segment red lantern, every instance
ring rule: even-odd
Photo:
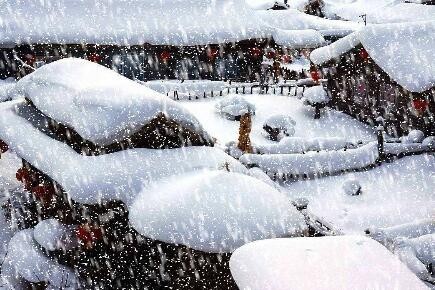
[[[282,62],[285,63],[291,63],[292,61],[292,57],[289,55],[283,55],[281,59]]]
[[[101,62],[101,56],[100,56],[96,53],[91,53],[87,58],[88,60],[92,62],[99,63]]]
[[[2,140],[0,140],[0,153],[6,153],[4,152],[8,151],[9,148],[7,144]]]
[[[423,113],[428,108],[429,104],[425,99],[414,99],[413,101],[412,99],[412,104],[415,109],[418,113]]]
[[[24,168],[19,168],[17,172],[16,171],[16,176],[17,180],[21,182],[26,182],[24,181],[29,179],[29,172]]]
[[[316,70],[311,70],[310,73],[311,77],[315,82],[319,82],[320,78],[320,72]]]
[[[103,234],[101,228],[89,225],[90,224],[81,224],[76,230],[76,234],[77,238],[81,241],[88,247],[92,247],[93,244],[103,238]]]
[[[218,56],[219,52],[219,50],[215,48],[210,48],[212,49],[207,50],[207,55],[209,59],[209,60],[213,60]]]
[[[164,51],[160,53],[160,58],[163,62],[167,62],[171,57],[171,56],[170,52],[166,51]]]
[[[259,56],[260,58],[262,54],[262,50],[260,48],[254,47],[250,49],[250,56],[255,59],[259,58]]]
[[[363,48],[359,51],[359,57],[364,60],[367,60],[369,57],[369,55],[367,51]]]
[[[266,53],[266,57],[269,59],[274,59],[276,55],[275,51],[271,50],[270,50]]]
[[[40,184],[41,185],[36,186],[31,189],[31,192],[34,193],[37,198],[45,202],[46,202],[50,201],[55,194],[55,190],[53,186]]]

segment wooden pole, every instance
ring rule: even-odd
[[[250,133],[252,128],[252,117],[250,113],[246,113],[241,116],[240,122],[239,133],[238,143],[238,147],[242,152],[247,153],[252,153],[252,149],[250,137]]]

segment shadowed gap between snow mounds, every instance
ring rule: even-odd
[[[197,132],[172,120],[162,112],[158,114],[140,129],[136,132],[132,133],[128,137],[108,145],[101,146],[83,138],[72,128],[64,124],[60,123],[41,112],[30,100],[26,98],[28,106],[21,108],[22,112],[28,115],[33,119],[37,118],[42,120],[37,128],[51,137],[66,144],[80,154],[89,156],[93,156],[121,151],[127,149],[138,148],[161,149],[168,149],[179,148],[187,146],[214,146],[213,140],[204,132],[199,131]]]

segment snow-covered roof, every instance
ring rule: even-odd
[[[312,29],[296,30],[291,30],[275,29],[273,33],[273,38],[278,45],[294,48],[314,48],[322,46],[326,44],[325,40],[321,33],[317,31]]]
[[[391,289],[403,290],[410,289],[428,289],[413,273],[382,245],[371,239],[359,236],[332,236],[327,237],[280,239],[257,241],[243,246],[235,251],[231,257],[230,264],[231,273],[240,289],[262,290],[266,289],[283,290],[300,290],[322,289],[326,290],[349,289],[361,290],[372,289],[384,290]]]
[[[18,156],[26,160],[60,184],[73,200],[82,203],[94,204],[104,200],[122,200],[128,204],[143,187],[154,181],[164,177],[204,168],[219,168],[228,162],[231,171],[246,173],[247,169],[236,160],[226,154],[220,149],[213,147],[203,147],[195,146],[164,150],[136,148],[99,156],[86,156],[76,153],[71,147],[44,134],[29,121],[29,106],[22,100],[0,103],[0,139],[5,141]]]
[[[333,20],[317,17],[318,16],[309,15],[295,9],[289,9],[285,10],[276,10],[258,11],[252,12],[255,14],[255,18],[267,25],[271,27],[286,30],[306,30],[310,29],[319,31],[324,36],[331,36],[336,35],[343,36],[343,33],[347,34],[360,28],[362,24],[350,21]]]
[[[130,223],[142,235],[158,240],[176,244],[180,243],[195,249],[210,252],[230,252],[248,242],[266,238],[301,235],[306,228],[303,216],[291,204],[284,194],[278,191],[273,187],[255,178],[240,173],[228,172],[224,170],[206,170],[194,173],[189,173],[163,180],[142,191],[131,207],[129,214]]]
[[[287,30],[312,29],[325,31],[328,35],[337,33],[341,35],[343,30],[354,30],[358,24],[348,22],[324,19],[306,14],[294,9],[282,11],[260,11],[254,10],[242,0],[225,0],[215,1],[209,0],[173,1],[158,1],[120,0],[101,2],[89,0],[71,2],[63,0],[55,3],[33,0],[24,1],[16,0],[0,2],[0,45],[13,45],[23,43],[85,43],[105,45],[140,45],[147,43],[158,45],[196,45],[213,44],[237,41],[256,38],[271,37],[276,28]]]
[[[414,21],[423,20],[433,20],[435,17],[435,7],[427,6],[423,6],[419,4],[411,3],[400,3],[406,0],[357,0],[353,1],[343,0],[323,0],[324,4],[322,11],[329,17],[339,17],[346,20],[363,22],[361,15],[366,15],[366,21],[369,23],[389,23]]]
[[[195,45],[215,43],[220,43],[267,36],[267,30],[246,12],[246,6],[239,0],[213,1],[209,0],[171,1],[150,1],[134,0],[96,1],[92,0],[76,1],[63,1],[50,2],[34,0],[23,1],[19,0],[0,1],[0,43],[5,44],[28,43],[85,43],[127,45],[140,45],[146,43],[162,45]]]
[[[32,101],[36,107],[49,117],[74,129],[81,137],[98,145],[108,145],[131,135],[136,132],[162,112],[170,119],[191,129],[196,132],[203,132],[202,128],[196,118],[178,104],[166,97],[105,67],[82,59],[66,58],[41,67],[17,82],[13,94],[24,96]]]
[[[370,25],[329,45],[315,50],[311,53],[310,58],[314,64],[321,65],[335,58],[339,57],[356,46],[362,44],[372,58],[379,66],[383,70],[395,81],[406,89],[413,92],[422,92],[431,88],[435,85],[435,60],[433,57],[433,49],[435,46],[435,39],[433,36],[435,32],[435,21],[424,21],[420,22]]]

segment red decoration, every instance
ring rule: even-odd
[[[274,59],[276,55],[275,51],[270,50],[270,52],[269,50],[266,54],[266,57],[269,59]]]
[[[55,190],[53,186],[49,185],[45,185],[39,184],[41,185],[36,186],[31,189],[31,192],[34,193],[37,198],[44,201],[50,201],[53,196],[55,195]]]
[[[367,51],[363,48],[359,51],[359,55],[361,59],[366,60],[369,58],[369,55]]]
[[[423,99],[414,99],[413,101],[412,99],[412,104],[416,111],[420,112],[418,113],[423,113],[427,109],[429,105],[428,101],[427,101]]]
[[[170,52],[166,51],[162,51],[164,52],[160,53],[160,59],[165,62],[169,60],[171,57],[171,56]]]
[[[316,70],[311,70],[310,73],[312,79],[316,82],[318,82],[320,79],[320,72]]]
[[[78,239],[82,241],[85,245],[90,246],[103,238],[103,234],[101,228],[89,225],[90,224],[81,224],[76,230],[76,235]]]
[[[8,146],[4,141],[0,140],[0,153],[6,153],[4,152],[8,151],[9,147]]]
[[[254,47],[250,49],[250,56],[256,59],[260,57],[261,57],[262,53],[262,50],[260,48]]]
[[[292,57],[289,55],[283,55],[281,59],[282,62],[285,63],[291,63],[292,61]]]
[[[215,48],[210,48],[212,49],[207,50],[207,55],[210,60],[214,60],[218,55],[219,54],[219,50]]]
[[[29,176],[30,176],[28,171],[24,168],[19,168],[16,174],[16,176],[17,180],[21,182],[26,182],[24,181],[29,180]]]
[[[87,59],[92,62],[99,63],[100,63],[102,58],[101,57],[101,56],[96,53],[92,53],[88,55]]]

